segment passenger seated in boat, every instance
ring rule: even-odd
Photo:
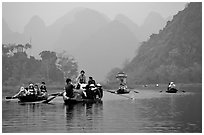
[[[34,86],[34,90],[36,95],[40,95],[40,91],[38,85],[36,83]]]
[[[99,84],[96,84],[96,86],[98,90],[99,94],[98,92],[99,96],[100,100],[103,96],[103,90],[101,84],[97,83]]]
[[[176,86],[174,82],[170,82],[168,86],[167,90],[169,90],[173,88],[174,88],[175,90]]]
[[[43,95],[45,95],[47,93],[47,89],[45,83],[46,82],[41,82],[40,90],[40,94]]]
[[[90,90],[91,89],[93,93],[94,98],[95,100],[97,96],[100,97],[100,93],[97,87],[93,84],[91,84],[90,86]]]
[[[29,83],[28,90],[28,95],[35,95],[34,85],[31,83],[30,85]]]
[[[77,80],[77,85],[76,89],[80,89],[80,84],[86,84],[86,80],[85,71],[83,70],[79,73],[81,74],[77,77],[76,82]]]
[[[88,85],[90,86],[92,83],[95,87],[96,84],[94,79],[92,78],[94,77],[89,77]]]
[[[66,81],[67,85],[66,83],[65,88],[66,95],[67,97],[72,98],[74,97],[74,89],[73,91],[74,87],[71,83],[71,79],[67,78]]]
[[[86,87],[86,91],[85,89],[86,96],[85,96],[82,98],[89,99],[95,99],[94,92],[93,91],[95,86],[91,84],[90,87],[88,84]]]

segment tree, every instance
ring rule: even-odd
[[[57,59],[56,53],[54,52],[46,51],[42,51],[39,55],[41,56],[42,60],[42,73],[44,73],[48,82],[50,81],[50,77],[49,72],[52,67],[56,67],[55,63]]]
[[[56,62],[59,69],[63,72],[64,78],[75,78],[77,76],[78,72],[78,66],[77,62],[72,56],[66,55],[66,52],[65,51],[61,53],[58,53],[58,57],[57,62]]]

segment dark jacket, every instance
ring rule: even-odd
[[[88,83],[89,86],[92,84],[96,85],[95,80],[89,80]]]
[[[73,93],[74,89],[73,91],[74,87],[72,84],[68,84],[66,85],[65,86],[66,96],[71,98],[72,97],[75,95]]]
[[[47,90],[45,85],[41,85],[40,88],[41,92],[47,92]]]

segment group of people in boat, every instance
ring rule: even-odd
[[[45,83],[46,82],[41,82],[40,86],[37,84],[30,83],[29,85],[25,87],[23,85],[20,89],[20,91],[13,97],[22,96],[32,95],[41,96],[47,96],[47,89]]]
[[[64,90],[65,88],[64,96],[66,96],[68,98],[75,98],[90,99],[94,99],[99,98],[100,100],[103,96],[103,92],[102,87],[98,82],[96,85],[95,79],[94,81],[93,77],[89,77],[88,83],[87,84],[85,73],[86,72],[82,70],[79,75],[76,79],[76,85],[75,87],[72,83],[72,80],[69,78],[66,79],[66,84]]]

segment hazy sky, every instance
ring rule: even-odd
[[[170,16],[174,15],[179,11],[183,9],[184,9],[185,3],[183,2],[166,2],[162,3],[154,2],[150,3],[146,2],[143,3],[139,2],[131,2],[126,3],[122,2],[103,2],[91,3],[87,2],[79,3],[80,2],[75,3],[67,2],[68,3],[62,2],[43,2],[45,3],[40,2],[36,3],[32,2],[25,3],[21,2],[10,3],[12,2],[7,3],[3,2],[2,5],[2,15],[5,20],[8,24],[11,29],[12,30],[16,32],[22,32],[24,27],[28,22],[31,18],[32,16],[37,15],[41,17],[44,21],[46,25],[51,25],[54,21],[73,9],[77,7],[84,7],[94,9],[101,12],[102,13],[106,14],[109,18],[113,19],[117,14],[123,14],[127,16],[139,25],[143,22],[148,13],[152,12],[152,11],[160,13],[164,18],[168,18]]]

